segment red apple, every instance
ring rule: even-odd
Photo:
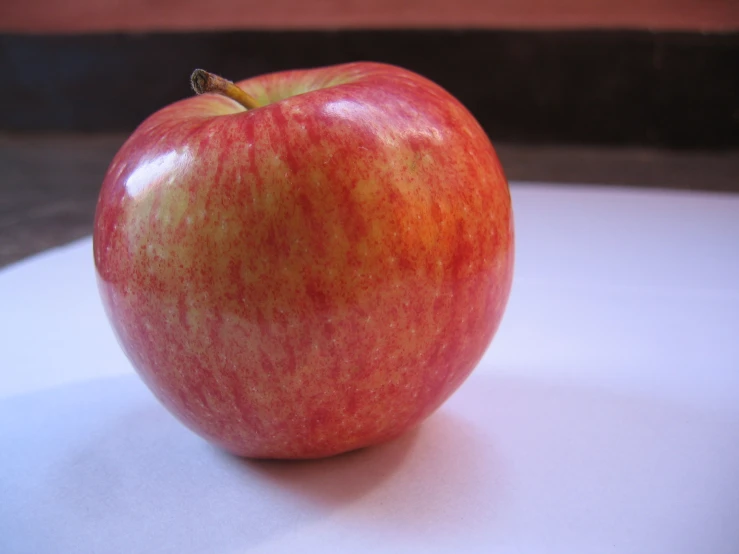
[[[414,427],[439,407],[465,380],[484,354],[501,320],[511,286],[514,254],[512,209],[507,182],[490,141],[476,120],[453,96],[429,80],[401,68],[375,63],[352,64],[266,75],[237,83],[262,106],[250,110],[228,97],[212,93],[192,97],[163,108],[141,124],[113,159],[101,189],[94,227],[94,257],[102,300],[119,342],[147,385],[164,405],[194,432],[238,455],[260,458],[312,458],[332,455],[389,440]]]

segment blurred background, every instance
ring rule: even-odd
[[[399,64],[435,80],[463,101],[483,125],[496,146],[509,179],[593,186],[621,186],[739,192],[739,0],[313,0],[208,0],[25,0],[0,3],[0,65],[3,81],[0,91],[0,267],[32,254],[90,234],[98,190],[109,161],[132,130],[148,115],[171,102],[190,95],[189,74],[198,66],[237,80],[267,72],[361,60]]]

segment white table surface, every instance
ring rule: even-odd
[[[735,554],[739,551],[739,196],[516,184],[512,187],[517,231],[517,264],[511,301],[499,332],[483,361],[462,388],[416,432],[383,446],[332,459],[307,463],[248,462],[225,455],[185,429],[153,399],[118,348],[98,300],[89,238],[30,259],[0,271],[0,554],[327,552],[419,552]]]

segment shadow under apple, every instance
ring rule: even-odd
[[[392,442],[327,459],[309,462],[238,461],[246,471],[257,474],[272,487],[289,493],[295,503],[307,502],[312,506],[341,505],[340,522],[348,531],[355,525],[359,537],[374,525],[395,527],[404,534],[427,537],[452,532],[455,523],[448,518],[450,513],[464,514],[464,510],[455,508],[473,500],[481,506],[480,516],[493,519],[503,492],[503,469],[496,458],[494,448],[483,448],[480,442],[484,439],[474,426],[459,416],[441,409],[418,428]],[[362,489],[363,495],[352,495],[351,490]],[[390,466],[385,461],[389,458],[398,461]],[[459,525],[469,524],[460,517]]]
[[[739,537],[732,521],[739,492],[739,412],[708,410],[686,403],[586,384],[479,372],[473,376],[436,414],[417,430],[387,444],[323,460],[304,462],[248,461],[233,457],[207,444],[168,415],[136,377],[103,380],[0,401],[0,552],[11,554],[30,552],[227,553],[254,550],[274,552],[319,549],[338,539],[351,550],[381,550],[389,544],[410,551],[488,551],[497,545],[518,552],[594,551],[606,543],[621,552],[735,552]]]
[[[3,500],[0,504],[0,537],[11,537],[3,552],[146,552],[211,553],[252,547],[328,517],[337,510],[345,510],[389,480],[402,498],[394,497],[394,516],[413,522],[434,512],[427,496],[438,484],[442,503],[454,498],[453,489],[475,487],[473,475],[468,483],[444,480],[451,467],[468,463],[460,453],[470,449],[466,441],[473,439],[452,416],[436,415],[425,426],[389,443],[326,459],[303,462],[251,461],[235,457],[213,447],[186,429],[161,407],[136,377],[130,376],[64,387],[16,398],[0,405],[0,438],[5,446],[13,444],[12,452],[4,447],[6,472],[0,479]],[[384,515],[364,513],[365,517],[380,517]],[[399,470],[407,477],[393,478]],[[433,478],[430,491],[427,477]]]

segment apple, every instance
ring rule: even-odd
[[[119,342],[144,382],[164,406],[195,433],[237,455],[254,458],[316,459],[391,440],[421,423],[463,383],[485,353],[503,316],[511,286],[514,257],[513,217],[507,181],[490,140],[470,112],[442,87],[406,69],[378,63],[355,63],[265,75],[234,84],[201,71],[192,76],[201,94],[165,107],[142,122],[113,159],[102,185],[94,221],[94,258],[101,299]]]

